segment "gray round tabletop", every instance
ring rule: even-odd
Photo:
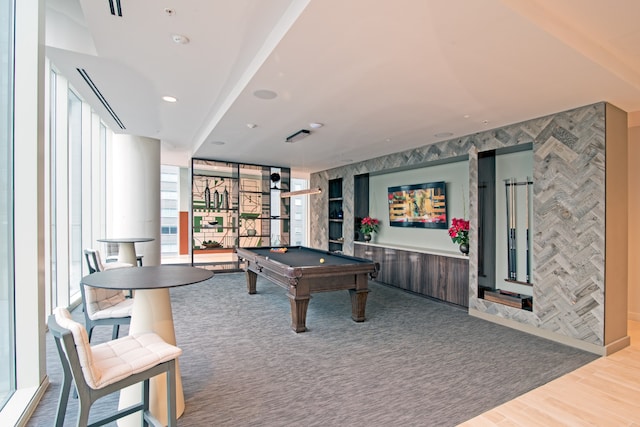
[[[212,271],[200,268],[188,266],[146,266],[142,267],[119,268],[91,274],[82,278],[81,282],[86,285],[101,288],[127,290],[134,290],[155,289],[175,287],[197,283],[211,278],[214,275]]]
[[[140,238],[109,238],[97,239],[97,241],[107,243],[132,243],[149,242],[155,240],[154,238],[142,237],[138,237]]]

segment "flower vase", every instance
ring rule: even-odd
[[[371,234],[364,234],[364,241],[368,243],[369,242],[373,239],[372,238]]]
[[[469,253],[469,244],[467,243],[461,243],[459,246],[460,252],[466,255],[470,254]]]

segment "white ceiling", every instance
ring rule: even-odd
[[[188,164],[190,156],[292,167],[296,171],[313,172],[510,124],[600,101],[608,101],[628,112],[640,112],[640,1],[634,0],[305,0],[120,0],[123,17],[111,15],[108,0],[47,0],[47,56],[115,131],[161,139],[163,162]],[[84,68],[126,129],[121,130],[75,69]],[[301,129],[311,129],[311,135],[295,143],[285,143],[285,137]],[[253,96],[256,90],[272,90],[278,95],[270,101]],[[172,34],[182,34],[191,40],[185,46],[172,42]],[[162,95],[174,95],[179,101],[171,105],[161,100]],[[309,122],[325,123],[323,128],[312,130]],[[434,136],[446,132],[454,136]]]

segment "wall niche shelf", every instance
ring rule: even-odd
[[[533,200],[529,197],[533,187],[528,176],[533,176],[533,170],[528,171],[522,167],[517,170],[506,169],[507,157],[512,164],[515,158],[520,159],[533,155],[532,144],[523,144],[517,147],[486,151],[478,153],[478,297],[487,301],[525,310],[532,311],[533,302],[533,285],[530,278],[533,271],[530,242],[533,235]],[[510,229],[513,234],[513,246],[509,238]],[[518,179],[510,178],[507,183],[505,178],[517,175]]]
[[[344,239],[343,234],[343,217],[342,178],[338,178],[329,180],[328,200],[328,250],[332,252],[342,252]]]
[[[241,269],[235,251],[236,247],[263,247],[289,244],[290,234],[290,198],[279,198],[280,191],[290,191],[290,169],[282,167],[239,163],[197,158],[192,158],[191,250],[192,265],[214,270],[237,271]]]

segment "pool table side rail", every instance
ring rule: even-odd
[[[245,261],[245,272],[247,268],[254,270],[257,269],[259,273],[267,270],[271,271],[277,275],[292,279],[297,279],[303,277],[312,278],[333,276],[348,268],[350,274],[359,274],[368,273],[371,278],[375,278],[379,269],[379,264],[371,260],[360,258],[351,257],[355,262],[351,264],[327,265],[293,267],[273,259],[264,260],[263,257],[243,248],[237,248],[237,253],[239,257]]]

